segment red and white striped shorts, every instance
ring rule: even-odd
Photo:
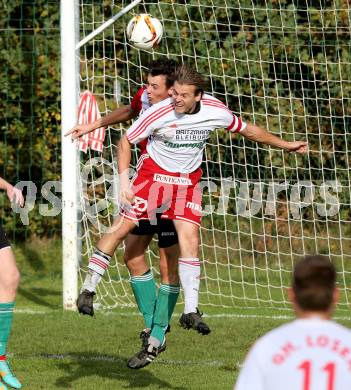
[[[195,224],[200,225],[202,214],[202,209],[201,205],[202,197],[202,190],[200,182],[202,171],[200,168],[189,174],[183,174],[166,171],[156,164],[148,154],[144,153],[139,160],[137,168],[137,172],[132,181],[132,187],[135,197],[134,202],[132,206],[121,211],[121,215],[129,219],[136,220],[145,219],[156,222],[156,217],[158,213],[162,219],[172,219],[184,220]]]

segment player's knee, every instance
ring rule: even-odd
[[[129,271],[132,271],[134,267],[134,261],[133,257],[132,257],[125,253],[124,256],[124,262],[127,267]]]
[[[132,258],[131,254],[127,249],[126,247],[123,258],[126,265],[128,265],[128,263]]]
[[[125,256],[124,260],[127,267],[129,271],[132,276],[141,275],[148,271],[149,267],[145,260],[144,255],[139,255],[141,256]]]
[[[189,247],[197,247],[199,244],[199,237],[196,235],[185,234],[185,235],[181,237],[182,243]]]
[[[135,249],[135,245],[132,244],[128,241],[127,240],[124,252],[124,261],[126,265],[131,262],[133,262],[133,260],[141,256],[143,256],[143,252],[141,253]]]
[[[173,285],[179,285],[180,282],[179,279],[178,273],[173,274],[169,275],[168,276],[168,284]]]
[[[178,273],[172,273],[166,272],[168,273],[161,274],[161,279],[163,284],[174,285],[179,285],[180,282],[179,279]]]
[[[179,283],[178,269],[177,265],[172,267],[169,267],[167,263],[163,263],[162,265],[160,262],[160,270],[162,283],[174,285],[180,284]]]
[[[12,293],[16,292],[20,282],[20,274],[17,268],[11,269],[13,270],[8,271],[5,277],[1,278],[1,287],[4,292]]]
[[[175,253],[167,253],[166,251],[166,259],[164,266],[168,266],[168,267],[173,269],[176,270],[178,266],[178,262],[180,254],[179,252]],[[161,262],[160,265],[161,267]]]
[[[127,266],[130,264],[130,265],[137,264],[143,262],[144,258],[144,255],[137,254],[132,251],[130,251],[126,250],[124,254],[124,261]]]

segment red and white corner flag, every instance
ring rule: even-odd
[[[80,97],[78,113],[78,124],[87,124],[93,122],[101,117],[97,102],[94,96],[90,91],[86,90],[80,94]],[[93,150],[97,151],[102,152],[103,148],[103,144],[105,136],[106,131],[104,127],[101,127],[79,138],[79,149],[86,153],[89,147]]]

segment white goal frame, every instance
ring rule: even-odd
[[[343,299],[339,306],[349,308],[351,269],[348,265],[351,259],[351,225],[349,215],[351,192],[348,126],[350,119],[348,92],[350,88],[350,45],[347,39],[351,24],[349,3],[345,0],[324,6],[299,6],[278,1],[279,6],[250,0],[240,0],[217,5],[214,0],[182,3],[135,1],[111,2],[110,10],[98,3],[85,3],[78,0],[61,0],[62,197],[63,308],[75,311],[79,275],[83,278],[86,271],[86,260],[92,253],[93,244],[102,231],[99,224],[86,234],[78,229],[87,221],[80,217],[87,215],[81,189],[81,170],[83,160],[75,144],[64,134],[76,124],[80,84],[95,94],[105,114],[115,108],[115,103],[128,102],[142,83],[146,60],[159,55],[185,62],[189,61],[210,80],[209,91],[225,103],[241,117],[289,140],[306,140],[313,146],[306,157],[286,154],[273,148],[261,148],[240,137],[236,139],[214,132],[206,147],[203,178],[208,184],[205,195],[208,205],[214,211],[205,216],[200,230],[202,242],[200,256],[203,262],[201,304],[223,307],[289,306],[285,293],[296,258],[306,254],[319,253],[328,255],[336,265]],[[135,49],[126,38],[124,24],[112,26],[115,21],[139,3],[138,12],[148,12],[158,18],[165,27],[161,45],[146,53]],[[129,274],[123,262],[123,248],[116,255],[98,290],[97,303],[109,308],[134,304],[129,286]],[[126,127],[108,127],[109,144],[104,146],[104,152],[109,155],[101,170],[105,200],[116,199],[107,190],[116,192],[114,168],[116,141]],[[158,272],[153,262],[158,258],[153,241],[148,253],[152,271]],[[105,213],[111,221],[115,211],[114,204]],[[101,201],[93,189],[93,208]],[[91,174],[96,183],[100,177]],[[86,37],[79,41],[81,31]]]
[[[79,258],[78,227],[77,218],[79,207],[78,191],[77,186],[79,163],[79,153],[75,144],[72,144],[70,138],[63,135],[77,123],[77,108],[79,93],[79,49],[92,39],[141,2],[141,0],[135,0],[88,35],[79,42],[79,0],[61,0],[60,9],[61,21],[60,25],[61,45],[61,111],[62,175],[62,256],[63,278],[63,308],[69,310],[76,310],[76,301],[78,294],[78,272]]]

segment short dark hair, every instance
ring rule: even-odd
[[[154,77],[155,76],[163,75],[166,79],[166,86],[169,88],[173,86],[174,82],[174,77],[176,70],[178,66],[178,63],[174,60],[166,58],[160,58],[160,59],[150,62],[148,66],[148,74],[149,74]]]
[[[199,93],[203,94],[206,86],[206,81],[204,77],[198,72],[191,67],[187,65],[182,65],[178,67],[176,72],[174,81],[180,84],[193,85],[196,87],[195,91],[195,95],[198,95]]]
[[[333,293],[335,289],[336,281],[336,271],[334,266],[328,257],[319,255],[311,255],[304,258],[295,265],[293,273],[293,285],[292,285],[295,296],[296,302],[302,310],[311,311],[325,311],[331,308],[333,301]]]

